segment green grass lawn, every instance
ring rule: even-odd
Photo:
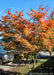
[[[27,74],[29,71],[29,69],[27,65],[24,66],[19,68],[18,71],[20,73],[23,75]],[[34,68],[38,67],[39,66],[48,60],[42,59],[38,59],[38,62],[36,63]],[[30,64],[30,67],[34,66],[32,65],[34,64]]]

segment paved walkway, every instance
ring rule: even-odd
[[[25,64],[22,64],[18,65],[20,64],[9,63],[5,65],[0,65],[0,69],[2,69],[6,71],[12,71],[13,70],[14,72],[15,68],[19,68],[18,69],[23,66],[25,66]]]

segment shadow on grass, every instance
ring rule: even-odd
[[[49,73],[46,75],[54,75],[54,59],[50,59],[48,60],[44,63],[37,67],[32,70],[27,74],[26,75],[40,75],[41,73]],[[38,73],[39,73],[40,74],[38,74]],[[42,75],[43,75],[44,74],[42,74]]]

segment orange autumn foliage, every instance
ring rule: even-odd
[[[1,25],[0,30],[2,32],[1,36],[5,37],[2,39],[4,42],[3,44],[5,49],[14,49],[15,51],[15,49],[19,51],[23,50],[21,51],[25,50],[25,52],[29,51],[30,52],[35,50],[35,49],[39,50],[44,48],[44,47],[50,50],[50,46],[52,50],[54,43],[52,42],[51,41],[52,38],[54,40],[53,36],[54,38],[54,32],[52,30],[54,26],[54,21],[50,19],[47,18],[49,8],[47,6],[43,8],[42,9],[42,5],[40,6],[38,11],[36,11],[31,8],[31,10],[29,14],[28,12],[29,20],[25,19],[24,16],[23,11],[19,12],[15,11],[17,12],[14,14],[11,13],[9,8],[9,10],[6,10],[6,16],[2,16],[1,24],[0,25]]]

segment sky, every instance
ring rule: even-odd
[[[49,12],[50,14],[54,7],[54,0],[0,0],[0,20],[1,18],[1,13],[3,16],[5,9],[7,9],[11,8],[11,12],[13,13],[17,10],[18,11],[24,10],[24,12],[25,16],[23,17],[27,18],[26,13],[27,12],[29,12],[31,8],[32,8],[37,11],[40,5],[42,4],[43,6],[44,7],[48,5],[49,8],[51,8]]]

